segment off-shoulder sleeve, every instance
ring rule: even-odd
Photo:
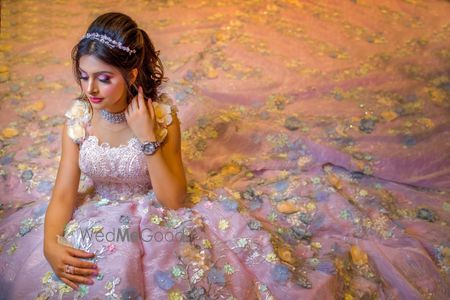
[[[157,133],[158,137],[157,138],[159,142],[163,142],[167,136],[168,130],[168,126],[173,122],[173,116],[177,114],[178,110],[176,106],[173,104],[173,100],[167,94],[163,93],[159,97],[158,101],[153,101],[152,104],[154,108],[156,117],[156,121],[158,125]]]
[[[90,119],[90,108],[88,103],[84,101],[80,100],[75,100],[70,108],[65,113],[66,120],[67,134],[75,143],[80,144],[82,143],[86,136],[86,126]]]

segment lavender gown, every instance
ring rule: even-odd
[[[238,212],[237,203],[224,195],[218,195],[216,202],[202,201],[192,208],[186,208],[176,211],[164,209],[157,201],[147,172],[147,165],[136,138],[130,139],[127,145],[112,147],[105,143],[100,145],[97,137],[89,134],[89,111],[82,101],[77,101],[66,114],[69,136],[80,145],[79,167],[92,180],[94,189],[80,194],[80,200],[86,200],[74,213],[72,219],[66,226],[64,236],[67,242],[80,249],[96,253],[94,261],[98,264],[100,273],[94,280],[94,285],[81,285],[79,291],[75,291],[63,283],[53,272],[43,255],[43,226],[45,206],[27,207],[3,224],[3,244],[8,251],[3,251],[0,256],[2,277],[1,288],[3,297],[7,299],[164,299],[257,299],[282,298],[297,299],[302,287],[309,284],[300,271],[291,265],[282,263],[273,249],[269,234],[263,230],[260,222]],[[175,107],[163,103],[157,109],[160,138],[168,134],[165,127],[171,123],[170,111],[174,112]]]

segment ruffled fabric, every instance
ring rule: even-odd
[[[173,104],[173,100],[167,94],[163,93],[159,97],[158,101],[153,101],[152,104],[154,108],[156,117],[157,129],[157,137],[158,141],[162,143],[165,139],[167,135],[168,131],[168,126],[172,123],[173,119],[173,114],[177,114],[178,110],[176,106]]]
[[[86,135],[86,124],[90,121],[92,113],[91,112],[91,108],[88,102],[77,99],[70,108],[66,111],[65,115],[67,119],[66,123],[68,136],[76,143],[79,144],[85,139]]]
[[[92,117],[92,110],[89,102],[77,99],[76,99],[70,108],[66,111],[65,115],[67,119],[66,123],[67,127],[67,134],[76,144],[80,145],[87,137],[87,131],[86,129]],[[162,143],[167,136],[168,130],[168,126],[173,122],[173,114],[176,114],[178,111],[177,107],[173,104],[173,100],[166,94],[164,93],[159,96],[158,101],[151,102],[154,108],[156,116],[156,123],[157,127],[156,130],[157,140]]]

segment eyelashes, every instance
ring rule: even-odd
[[[103,83],[107,83],[107,84],[111,83],[110,77],[105,76],[101,76],[97,78],[99,79],[98,80]],[[86,81],[90,78],[86,76],[79,76],[79,79],[83,81]]]

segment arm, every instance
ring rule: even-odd
[[[186,194],[186,180],[181,155],[181,143],[180,124],[175,112],[172,112],[172,123],[168,126],[167,131],[166,140],[158,151],[146,158],[149,174],[157,199],[165,206],[171,209],[175,209],[183,207]],[[156,113],[151,99],[144,100],[143,92],[141,87],[139,87],[138,94],[130,103],[127,108],[125,113],[128,124],[136,136],[141,142],[148,141],[156,141]]]
[[[44,233],[44,247],[51,245],[57,242],[56,238],[57,234],[62,236],[66,225],[71,218],[74,209],[76,205],[76,199],[80,177],[80,170],[78,164],[79,151],[77,146],[70,138],[67,134],[66,123],[63,127],[62,138],[62,149],[61,158],[58,171],[49,206],[48,207],[45,218]]]
[[[175,209],[183,207],[186,194],[186,181],[181,154],[181,141],[180,124],[178,119],[176,113],[172,113],[173,122],[167,127],[168,131],[166,139],[159,150],[150,156],[146,156],[149,174],[157,199],[165,206],[172,209]],[[141,140],[157,140],[153,133],[149,133],[147,137]]]
[[[70,247],[61,245],[57,243],[57,235],[63,236],[65,226],[71,218],[74,209],[76,205],[78,188],[81,173],[78,164],[79,152],[78,147],[70,138],[67,134],[66,125],[64,125],[62,136],[62,153],[56,180],[49,206],[46,213],[44,227],[44,254],[57,276],[65,283],[75,289],[79,288],[76,283],[92,284],[92,282],[87,276],[96,275],[96,265],[90,262],[83,261],[78,258],[92,258],[94,254]],[[74,270],[73,274],[65,273],[65,265],[73,266]]]

